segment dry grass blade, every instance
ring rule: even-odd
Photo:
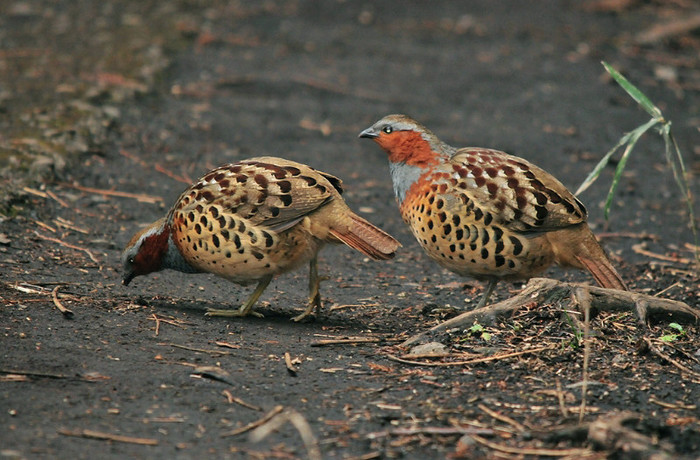
[[[288,409],[283,412],[274,416],[265,423],[258,427],[251,433],[250,438],[252,442],[260,442],[273,432],[277,430],[283,425],[288,422],[294,426],[300,435],[307,451],[309,460],[320,460],[322,459],[317,439],[314,435],[308,422],[300,413],[292,409]]]

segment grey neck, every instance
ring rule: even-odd
[[[200,272],[185,261],[172,239],[172,234],[168,239],[168,249],[162,262],[162,269],[166,268],[175,270],[186,273],[195,273]]]
[[[423,173],[424,169],[417,166],[413,166],[402,163],[390,163],[390,171],[392,179],[394,191],[399,204],[403,203],[407,193],[410,188],[420,177]]]

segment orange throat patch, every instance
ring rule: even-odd
[[[389,161],[393,163],[404,163],[411,166],[415,166],[423,168],[439,163],[439,155],[434,152],[428,142],[422,137],[420,133],[413,131],[399,131],[389,134],[382,133],[375,141],[388,153]]]

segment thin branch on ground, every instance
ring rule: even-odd
[[[61,286],[56,286],[52,291],[52,299],[54,304],[58,310],[62,313],[65,318],[70,319],[74,318],[74,312],[64,306],[60,301],[58,297],[58,290]]]
[[[142,445],[156,446],[160,443],[157,439],[126,436],[92,430],[86,429],[70,430],[62,428],[56,431],[62,435],[76,437],[81,437],[83,438],[118,442]]]
[[[662,315],[675,318],[679,321],[696,323],[700,322],[700,310],[693,308],[682,302],[634,292],[610,289],[543,278],[532,278],[519,294],[501,302],[463,313],[432,328],[425,332],[412,336],[400,345],[405,347],[429,340],[437,334],[466,328],[477,322],[482,325],[492,324],[496,319],[511,315],[516,311],[527,306],[570,302],[572,290],[585,289],[590,293],[591,307],[601,311],[631,311],[636,313],[641,323],[645,324],[649,316]],[[562,306],[562,310],[570,310],[574,308]]]

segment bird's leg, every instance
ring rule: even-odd
[[[292,318],[293,321],[298,322],[302,320],[311,314],[314,308],[321,309],[320,282],[328,279],[328,277],[318,277],[317,258],[316,256],[310,261],[309,268],[309,299],[307,307],[305,311],[299,315]]]
[[[238,309],[207,309],[205,315],[210,316],[239,317],[244,317],[250,315],[258,317],[263,317],[263,315],[253,310],[254,305],[265,290],[271,281],[273,276],[269,275],[259,281],[253,293],[248,298],[244,304]]]
[[[476,308],[481,308],[487,305],[488,300],[490,297],[495,287],[498,282],[498,278],[493,277],[489,279],[486,289],[481,298]]]

